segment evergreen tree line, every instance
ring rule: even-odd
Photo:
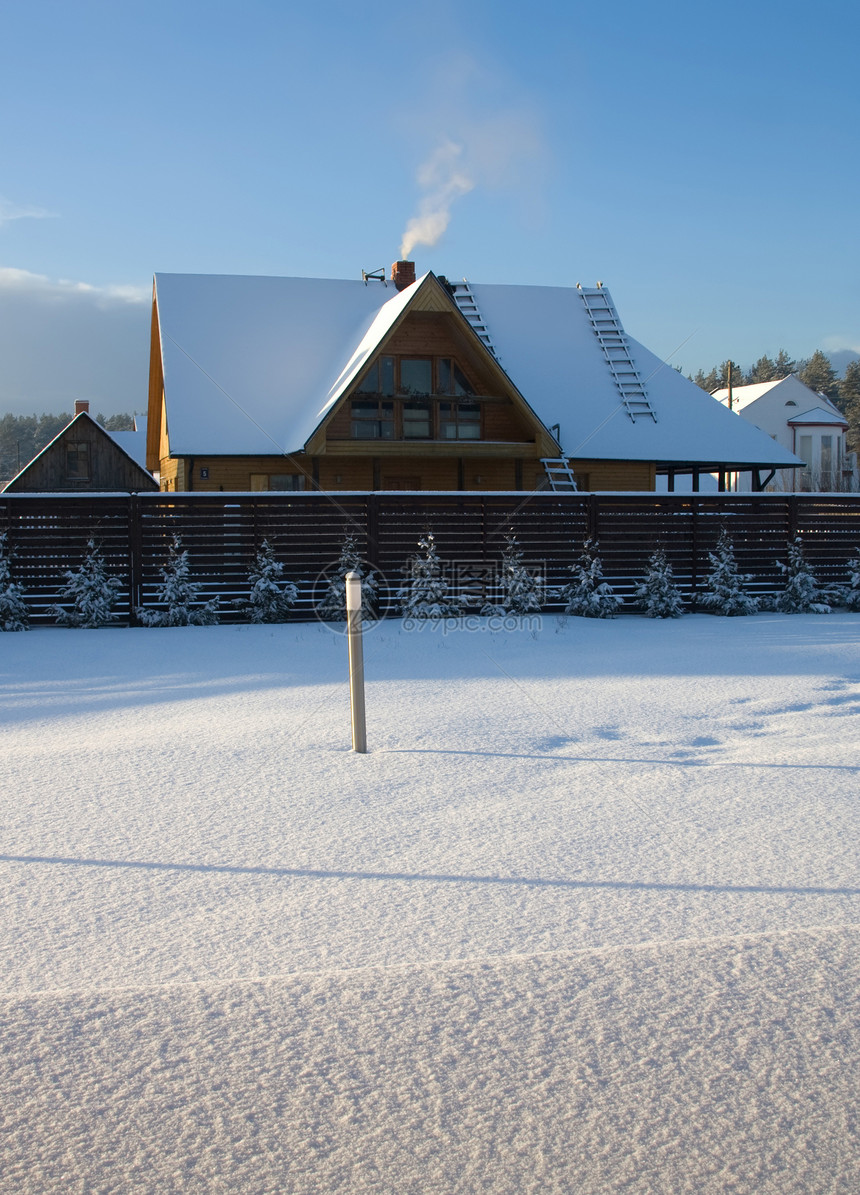
[[[73,417],[71,413],[66,412],[61,414],[23,415],[4,414],[0,419],[0,485],[4,484],[14,476],[66,427]],[[133,416],[128,414],[105,416],[99,413],[96,420],[108,431],[133,430]]]
[[[846,583],[821,589],[805,556],[800,535],[787,544],[787,560],[777,564],[785,579],[783,589],[773,597],[756,596],[747,591],[753,576],[739,572],[731,538],[724,528],[714,552],[709,553],[710,571],[692,605],[722,616],[752,615],[762,608],[787,613],[829,613],[834,603],[860,613],[860,548],[846,565]],[[540,610],[547,596],[563,601],[565,615],[600,618],[614,618],[624,601],[604,579],[597,542],[585,540],[579,558],[568,567],[572,579],[560,589],[548,592],[541,577],[526,567],[514,532],[507,534],[498,573],[484,602],[476,604],[482,616],[518,619]],[[473,595],[458,593],[448,580],[431,530],[419,537],[418,550],[405,567],[405,582],[396,593],[397,608],[407,622],[459,619],[476,607]],[[134,611],[144,627],[212,625],[219,621],[220,598],[202,600],[200,586],[192,579],[188,552],[177,535],[173,537],[154,604]],[[59,626],[93,628],[110,625],[122,582],[107,571],[105,559],[94,539],[90,540],[79,569],[67,570],[59,602],[50,609]],[[232,603],[252,623],[286,622],[298,597],[298,586],[282,578],[284,568],[266,539],[259,547],[248,574],[249,595]],[[354,571],[362,580],[362,611],[367,620],[378,616],[378,581],[359,555],[355,538],[348,532],[314,612],[325,621],[345,621],[345,575]],[[664,550],[658,546],[649,559],[647,571],[635,589],[634,599],[640,611],[653,618],[676,618],[684,614],[684,600]],[[24,589],[14,578],[14,558],[5,533],[0,533],[0,631],[20,631],[28,628],[29,616]]]
[[[730,367],[733,387],[779,380],[795,373],[800,381],[817,392],[825,394],[841,411],[849,424],[848,439],[851,450],[860,450],[860,360],[849,363],[840,379],[826,354],[817,349],[809,359],[794,360],[781,348],[775,360],[764,355],[746,372],[730,358],[706,373],[700,369],[695,375],[688,375],[690,380],[709,393],[727,388]]]

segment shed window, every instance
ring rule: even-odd
[[[86,441],[69,441],[66,445],[66,479],[72,481],[84,481],[90,479],[90,444]]]

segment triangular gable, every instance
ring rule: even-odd
[[[845,418],[836,412],[827,410],[821,407],[817,407],[787,419],[789,426],[801,425],[824,426],[839,426],[845,429],[849,426]]]
[[[410,308],[429,275],[425,274],[385,303],[376,316],[331,389],[324,405],[318,413],[318,424],[329,414],[356,380],[364,367],[375,354],[380,351],[382,345]]]
[[[84,420],[90,430],[95,429],[96,434],[106,440],[116,452],[122,456],[139,476],[142,488],[153,488],[155,484],[151,474],[104,428],[86,412],[80,412],[47,444],[6,484],[5,490],[13,490],[18,482],[26,481],[28,474],[36,470],[40,461],[61,441],[67,438],[74,438],[74,428]]]
[[[336,409],[351,390],[370,361],[384,351],[392,336],[411,312],[435,312],[453,316],[461,333],[469,339],[472,352],[480,358],[485,371],[494,377],[497,391],[509,398],[518,412],[534,429],[543,453],[558,451],[554,438],[468,321],[464,318],[455,301],[432,272],[428,272],[385,304],[355,350],[346,367],[332,389],[329,399],[321,411],[319,424],[307,442],[307,451],[317,454],[323,447],[322,427],[334,414]]]

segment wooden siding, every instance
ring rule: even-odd
[[[474,441],[438,442],[363,441],[346,444],[343,451],[314,458],[299,453],[289,457],[201,457],[189,458],[167,458],[161,461],[161,489],[166,492],[241,492],[259,488],[252,479],[260,475],[300,474],[304,478],[303,488],[330,491],[375,490],[404,487],[388,485],[385,479],[393,477],[418,479],[410,488],[425,490],[537,490],[546,487],[546,470],[534,453],[534,445],[523,443],[504,445],[504,457],[498,444]],[[622,491],[647,491],[655,489],[654,463],[647,462],[572,460],[572,468],[589,490]],[[201,477],[202,469],[208,470],[208,477]]]
[[[151,490],[157,488],[154,479],[124,452],[95,421],[86,415],[76,417],[8,486],[9,492],[43,493],[50,492],[98,492]],[[86,476],[71,476],[68,471],[69,449],[75,444],[85,445]]]
[[[14,579],[23,585],[34,622],[53,622],[49,607],[58,600],[67,570],[79,567],[89,537],[95,538],[123,588],[116,610],[120,620],[133,621],[133,608],[154,603],[171,538],[178,533],[190,556],[193,578],[202,585],[202,598],[221,597],[224,620],[241,619],[232,602],[248,595],[248,570],[257,546],[267,538],[285,565],[285,577],[300,586],[296,618],[311,618],[347,530],[355,535],[360,552],[379,572],[384,608],[390,610],[420,535],[428,527],[434,531],[451,583],[478,595],[498,566],[506,533],[516,533],[528,567],[539,570],[552,590],[566,583],[585,537],[598,538],[606,579],[625,600],[625,610],[634,612],[633,591],[646,570],[649,554],[659,545],[665,549],[683,593],[690,601],[709,570],[708,552],[712,552],[724,526],[732,536],[740,571],[753,574],[752,592],[776,593],[784,582],[776,563],[785,560],[788,540],[802,533],[806,555],[822,585],[846,583],[846,564],[860,546],[860,495],[700,495],[503,493],[361,493],[274,494],[0,495],[0,531],[8,532]],[[560,610],[559,599],[549,596],[545,609]]]

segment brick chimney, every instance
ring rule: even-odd
[[[82,413],[89,413],[89,407],[90,405],[88,400],[75,399],[74,406],[74,414],[76,416]]]
[[[414,262],[401,260],[392,264],[391,271],[391,278],[399,292],[414,283],[416,279]]]

